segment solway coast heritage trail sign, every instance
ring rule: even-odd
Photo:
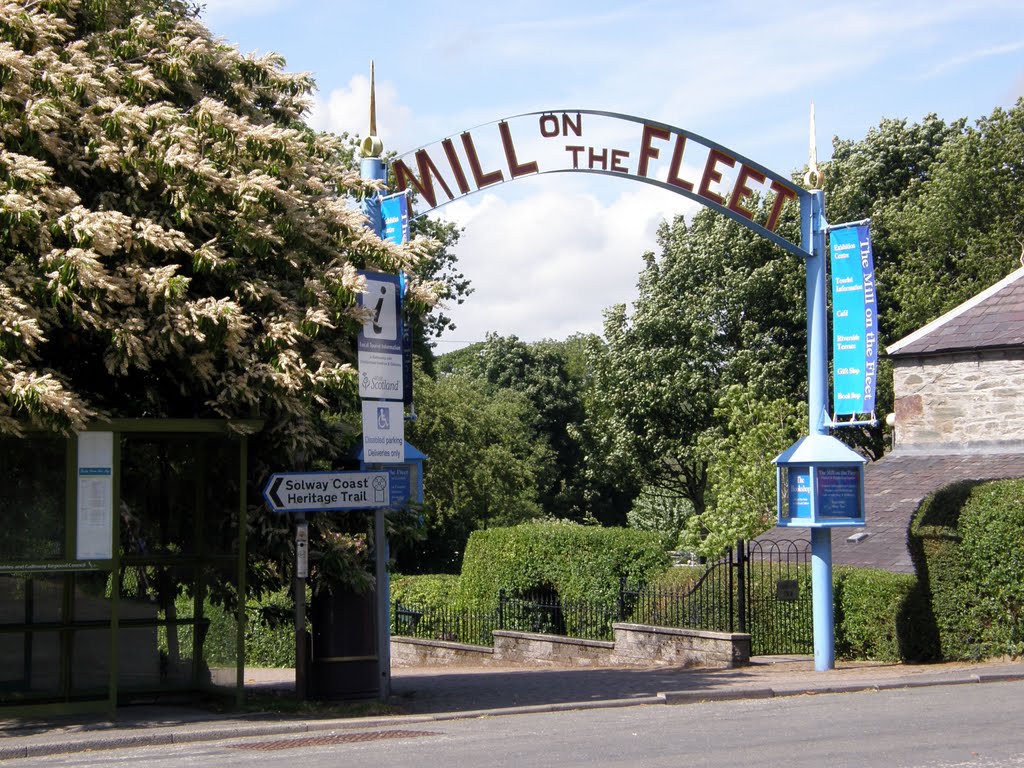
[[[861,423],[855,420],[835,422],[828,412],[828,368],[826,254],[827,225],[816,157],[812,104],[810,157],[805,190],[785,177],[713,141],[678,127],[629,115],[597,110],[567,109],[527,113],[484,124],[398,156],[390,163],[398,191],[413,190],[422,204],[417,217],[461,197],[516,179],[551,173],[586,173],[614,176],[650,184],[684,196],[729,217],[803,260],[806,265],[809,435],[777,458],[779,524],[811,528],[815,670],[824,671],[834,668],[834,616],[832,582],[831,527],[863,523],[863,459],[827,433],[829,428]],[[380,142],[376,138],[371,95],[371,136],[364,140],[363,177],[385,181]],[[791,241],[776,231],[783,214],[789,204],[800,206],[800,242]],[[828,481],[838,473],[842,473],[843,515],[826,513],[834,508],[835,484]],[[368,218],[381,235],[379,202],[367,210]],[[873,277],[873,269],[862,277],[865,284]]]

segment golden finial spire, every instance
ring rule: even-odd
[[[383,151],[383,143],[377,135],[376,118],[375,91],[375,82],[374,63],[371,59],[370,66],[370,99],[369,122],[369,133],[362,141],[360,145],[361,152],[363,157],[372,158],[380,157]]]
[[[808,171],[804,176],[804,180],[807,187],[813,190],[822,188],[824,177],[817,164],[815,119],[814,104],[812,100],[810,108],[810,141]]]

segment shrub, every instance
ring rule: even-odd
[[[916,638],[915,628],[927,611],[915,576],[865,568],[835,567],[833,575],[835,612],[836,652],[839,657],[888,661],[917,660],[925,653]]]
[[[981,631],[979,648],[985,655],[1024,654],[1024,627],[1021,620],[1024,607],[1024,483],[1017,481],[1003,481],[980,486],[973,491],[961,514],[959,528],[962,538],[961,555],[969,580],[975,587],[977,598],[974,602],[974,619]]]
[[[517,597],[541,590],[554,590],[563,601],[594,600],[614,605],[617,599],[620,578],[624,577],[632,584],[644,584],[668,568],[669,560],[658,533],[619,528],[609,528],[568,523],[527,523],[511,527],[479,530],[471,534],[465,553],[459,591],[463,604],[475,610],[494,610],[498,603],[499,590],[505,589],[510,596]]]
[[[1009,480],[990,483],[965,481],[942,488],[923,502],[911,524],[911,550],[922,588],[930,607],[930,625],[934,657],[946,659],[976,659],[1007,654],[1018,655],[1024,651],[1021,622],[1022,589],[1021,582],[1024,577],[1024,514],[1021,503],[1024,498],[1024,481]]]
[[[294,604],[289,588],[265,593],[261,599],[249,599],[246,604],[246,619],[245,638],[246,666],[290,668],[295,666],[295,637],[293,616]],[[236,657],[236,622],[234,613],[207,601],[204,605],[204,616],[210,623],[204,643],[204,655],[209,666],[234,666]],[[178,601],[185,601],[182,608],[191,610],[191,597],[181,597]]]
[[[651,586],[658,589],[673,590],[689,590],[699,581],[707,567],[703,565],[683,565],[669,568],[659,574],[655,575],[651,581]]]
[[[428,609],[458,608],[457,600],[458,594],[459,576],[450,574],[416,575],[412,576],[393,574],[390,581],[390,598],[392,603],[400,603]]]

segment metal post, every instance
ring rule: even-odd
[[[370,229],[380,237],[383,233],[383,222],[381,212],[381,202],[379,194],[375,193],[368,196],[361,201],[362,210],[367,217]],[[386,180],[386,173],[383,161],[378,157],[362,157],[360,163],[360,175],[362,179],[381,181]]]
[[[378,657],[380,686],[379,699],[386,702],[390,695],[390,616],[389,575],[387,570],[388,552],[385,524],[385,510],[380,508],[375,511],[374,534],[374,545],[376,554],[375,575],[377,594],[377,623]]]
[[[623,622],[626,621],[626,606],[625,595],[627,583],[627,580],[625,576],[620,576],[619,589],[617,605],[617,617],[619,622]]]
[[[248,495],[247,494],[249,449],[247,435],[241,435],[239,446],[239,508],[238,513],[239,521],[237,575],[238,603],[236,607],[236,706],[241,708],[245,702],[244,672],[246,656],[245,633],[246,618],[247,572]]]
[[[824,201],[824,191],[816,190],[811,192],[810,233],[811,257],[807,259],[806,285],[807,301],[808,377],[808,409],[810,434],[827,435],[826,423],[828,388],[827,305],[826,267]]]
[[[812,603],[815,670],[819,672],[834,669],[834,612],[832,580],[831,533],[830,528],[812,528],[811,533],[812,563]]]
[[[296,548],[295,569],[293,582],[294,592],[295,656],[296,660],[295,677],[295,685],[296,699],[301,702],[308,698],[309,661],[307,651],[306,628],[306,603],[305,594],[308,560],[308,524],[304,513],[294,513],[296,525]]]
[[[828,430],[826,423],[828,383],[825,240],[824,191],[815,190],[810,193],[810,211],[802,210],[804,248],[812,254],[807,258],[806,288],[807,298],[808,375],[808,402],[809,434],[826,435]],[[831,529],[814,527],[811,531],[812,545],[812,579],[815,670],[826,671],[834,668],[834,620],[831,545]]]
[[[737,613],[738,624],[737,629],[739,633],[746,633],[746,576],[745,572],[746,556],[746,545],[743,539],[738,539],[736,543],[737,560],[736,561],[736,579]]]

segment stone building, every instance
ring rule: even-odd
[[[1024,268],[1020,268],[984,292],[888,348],[894,367],[895,415],[896,442],[899,447],[914,448],[991,445],[1008,447],[1024,442]]]
[[[894,365],[895,435],[893,451],[865,468],[866,526],[833,530],[833,563],[910,573],[914,570],[907,544],[908,525],[921,502],[933,491],[959,480],[989,480],[1024,477],[1024,267],[973,298],[886,349]],[[761,538],[772,540],[799,538],[801,533],[791,529],[774,529]]]

